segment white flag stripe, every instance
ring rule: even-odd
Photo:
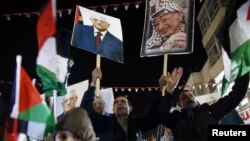
[[[35,139],[43,140],[44,138],[44,132],[46,128],[46,124],[45,123],[41,123],[29,121],[28,124],[28,129],[27,127],[28,132],[27,130],[27,135]]]
[[[66,74],[67,76],[68,70],[67,65],[64,65],[68,63],[68,58],[63,57],[59,55],[57,55],[56,59],[57,63],[56,61],[57,68],[56,66],[57,70],[56,73],[59,81],[62,82],[66,81],[65,80]]]
[[[247,19],[248,11],[250,3],[250,0],[249,0],[241,6],[237,11],[237,15],[239,19],[244,20],[246,20]]]
[[[47,69],[56,74],[57,71],[55,66],[57,66],[56,55],[56,39],[53,37],[48,38],[44,43],[43,46],[39,52],[39,56],[37,60],[37,64],[38,64],[42,66],[46,66]]]
[[[233,52],[245,42],[250,39],[250,21],[247,21],[248,8],[249,8],[250,1],[248,1],[242,5],[237,11],[237,18],[230,27],[229,31],[230,43],[230,48],[231,52]]]
[[[245,42],[250,39],[250,21],[237,19],[230,27],[229,31],[230,41],[230,47],[231,53],[235,51],[238,48]]]
[[[223,61],[225,78],[228,80],[230,79],[231,71],[231,61],[228,55],[222,46],[222,54],[223,60],[222,58]]]

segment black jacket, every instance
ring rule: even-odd
[[[222,98],[219,99],[217,103],[210,105],[206,103],[198,106],[194,108],[183,110],[178,110],[174,111],[171,113],[169,112],[171,105],[169,99],[171,99],[173,96],[170,94],[167,95],[168,99],[169,100],[164,103],[166,109],[167,107],[168,111],[164,116],[163,123],[163,124],[171,129],[173,133],[175,140],[176,141],[206,141],[207,139],[207,133],[208,125],[213,124],[218,124],[221,119],[228,113],[237,107],[237,106],[245,96],[248,87],[249,81],[249,75],[248,73],[237,80],[236,80],[231,92],[226,96]]]
[[[96,132],[96,136],[100,138],[100,141],[142,141],[142,133],[146,131],[150,130],[157,126],[160,122],[160,121],[157,116],[158,115],[157,110],[151,110],[150,114],[140,117],[133,117],[129,116],[128,119],[128,136],[127,136],[119,123],[116,118],[115,115],[111,115],[107,116],[108,115],[102,115],[96,112],[95,113],[92,106],[93,98],[94,100],[94,95],[95,87],[89,87],[87,91],[85,92],[81,105],[81,107],[86,109],[89,114],[90,117],[95,131]]]

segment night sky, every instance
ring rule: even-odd
[[[87,8],[93,6],[97,7],[99,5],[108,5],[127,2],[130,3],[128,10],[125,10],[124,6],[120,6],[116,12],[112,7],[108,7],[106,14],[112,16],[116,17],[121,19],[123,34],[125,62],[126,63],[122,64],[103,58],[101,61],[101,67],[103,74],[103,78],[101,81],[101,87],[149,87],[158,86],[158,79],[163,71],[163,56],[141,58],[140,55],[141,43],[143,32],[145,9],[145,3],[143,0],[138,9],[137,10],[132,2],[140,1],[138,0],[77,0],[60,0],[58,2],[57,9],[74,9],[76,4],[80,5]],[[37,52],[37,46],[36,27],[38,16],[39,15],[33,14],[29,17],[22,15],[11,16],[9,21],[3,14],[20,13],[39,12],[40,8],[44,1],[40,0],[20,0],[17,2],[6,0],[0,0],[0,50],[0,81],[1,79],[0,90],[2,94],[1,99],[5,105],[7,104],[9,99],[11,84],[9,82],[13,79],[15,68],[15,58],[17,54],[21,54],[24,57],[22,63],[31,78],[36,78],[38,84],[40,81],[35,71]],[[206,52],[201,43],[201,35],[197,20],[195,18],[194,41],[194,52],[187,55],[170,55],[168,58],[168,71],[171,71],[175,67],[179,66],[184,68],[184,75],[181,80],[180,85],[185,84],[191,72],[197,72],[202,68],[207,58]],[[74,66],[70,69],[69,84],[73,84],[91,78],[91,72],[95,67],[95,62],[96,56],[93,54],[74,47],[70,46],[71,55],[75,62]],[[144,103],[151,103],[160,95],[160,91],[147,91],[134,93],[136,91],[127,92],[126,92],[134,105],[136,107],[134,113],[144,113],[150,105]],[[75,11],[73,10],[69,16],[67,11],[62,11],[62,17],[58,16],[57,23],[58,30],[65,30],[72,31]],[[197,17],[200,7],[199,1],[196,1],[195,17]],[[97,11],[102,11],[102,9],[98,7]],[[37,85],[36,85],[41,92],[41,88]]]

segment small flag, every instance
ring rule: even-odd
[[[38,51],[37,64],[36,71],[41,80],[43,88],[43,91],[45,91],[46,95],[50,96],[54,95],[52,93],[53,90],[57,90],[59,93],[59,95],[64,95],[66,92],[65,84],[64,83],[67,75],[68,69],[68,58],[65,56],[61,55],[57,48],[56,43],[56,38],[54,37],[56,33],[56,25],[55,10],[54,5],[55,7],[54,1],[50,0],[44,10],[41,14],[39,18],[37,26],[38,47],[39,53]]]
[[[222,53],[224,68],[225,75],[224,77],[222,89],[222,95],[225,93],[230,83],[234,81],[245,74],[250,71],[250,16],[250,0],[246,1],[232,0],[229,3],[226,14],[225,20],[218,33],[218,38],[223,47],[222,49]]]
[[[55,120],[52,113],[49,109],[45,102],[41,100],[40,94],[36,88],[32,85],[32,82],[25,70],[21,66],[21,60],[19,55],[17,58],[17,64],[16,75],[15,80],[13,86],[13,90],[12,94],[15,102],[11,112],[11,118],[17,119],[22,121],[26,121],[27,130],[22,132],[35,139],[43,140],[45,136],[49,135],[47,134],[53,132],[55,128]]]

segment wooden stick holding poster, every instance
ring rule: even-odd
[[[168,55],[166,54],[164,54],[163,68],[163,75],[166,75],[167,73],[167,69]],[[166,86],[164,85],[162,89],[162,96],[166,96],[165,95]]]
[[[95,94],[98,98],[100,95],[100,90],[99,92],[100,88],[100,80],[98,77],[96,81],[96,87]],[[100,68],[101,64],[101,57],[102,56],[98,55],[96,57],[96,67],[99,68]]]

